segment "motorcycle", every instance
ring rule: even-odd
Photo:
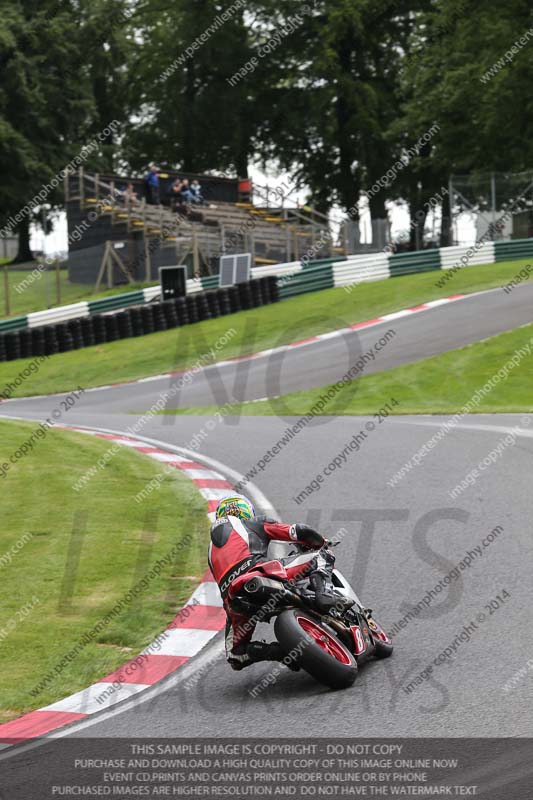
[[[289,579],[282,563],[277,559],[257,564],[253,569],[233,581],[230,592],[232,607],[262,622],[274,622],[275,636],[292,668],[301,668],[321,683],[333,689],[349,688],[354,683],[360,666],[372,657],[380,659],[391,657],[393,650],[391,640],[373,616],[371,610],[365,608],[347,580],[336,567],[331,571],[335,604],[326,612],[319,610],[309,576],[303,575],[295,579]],[[308,552],[292,544],[288,556]],[[323,549],[325,553],[339,542],[329,543]]]

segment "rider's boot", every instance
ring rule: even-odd
[[[285,658],[285,654],[278,642],[271,643],[261,642],[250,642],[247,647],[247,654],[252,662],[271,661],[281,662]],[[290,659],[286,659],[283,663],[291,669],[297,671],[300,667]]]
[[[338,603],[339,598],[335,595],[331,578],[331,573],[324,570],[318,570],[310,575],[310,584],[315,593],[315,600],[318,610],[326,613],[332,609]]]

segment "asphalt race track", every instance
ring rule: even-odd
[[[239,735],[284,736],[533,736],[533,720],[523,697],[529,686],[527,675],[506,690],[505,685],[533,655],[531,616],[533,549],[530,532],[532,506],[531,461],[533,450],[533,416],[472,416],[443,438],[393,489],[386,482],[438,430],[445,417],[394,417],[368,430],[369,418],[351,417],[321,418],[293,439],[253,480],[285,520],[310,522],[332,537],[342,529],[336,562],[389,631],[470,552],[476,554],[469,566],[432,598],[428,606],[394,636],[394,658],[365,666],[351,690],[330,693],[305,675],[284,671],[276,682],[253,698],[249,693],[272,668],[259,664],[234,674],[224,662],[221,640],[196,662],[203,674],[193,688],[185,689],[186,670],[158,685],[162,690],[95,717],[72,730],[70,735],[91,737]],[[486,293],[392,323],[397,335],[373,369],[383,369],[457,347],[530,321],[533,287],[524,286],[507,297],[500,291]],[[229,417],[212,429],[199,451],[244,474],[278,441],[288,422],[276,417]],[[69,413],[65,423],[126,431],[136,420],[130,412],[147,410],[169,379],[88,394]],[[282,391],[325,383],[341,376],[348,366],[346,346],[337,338],[290,353],[283,374]],[[143,427],[142,435],[182,446],[205,424],[205,416],[154,417]],[[298,505],[294,498],[362,430],[367,432],[359,451],[351,453],[341,467],[324,479],[321,488]],[[514,442],[458,498],[449,497],[454,487],[515,428]],[[0,415],[45,419],[55,404],[53,397],[4,403]],[[258,359],[250,370],[246,396],[265,396],[264,367]],[[204,377],[186,391],[186,404],[214,402],[206,398]],[[359,335],[359,350],[369,349],[384,326]],[[407,685],[433,664],[433,671],[408,691]],[[459,637],[454,656],[434,662]],[[499,526],[492,542],[475,550]],[[219,370],[232,379],[233,364]],[[504,592],[509,595],[490,606],[491,601]]]

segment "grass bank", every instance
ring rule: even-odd
[[[161,465],[123,446],[92,479],[84,490],[75,492],[72,484],[96,463],[111,443],[82,434],[53,430],[35,444],[33,451],[14,464],[9,460],[36,425],[0,420],[0,464],[10,464],[6,477],[0,479],[0,606],[2,610],[0,626],[0,723],[53,702],[94,682],[136,655],[168,624],[198,583],[205,568],[208,527],[205,501],[191,481],[177,470],[163,477]],[[83,633],[91,630],[150,570],[154,563],[171,552],[173,557],[139,595],[123,608],[46,687],[33,696],[32,691],[78,642]],[[139,504],[133,499],[155,476],[160,476],[160,487]]]

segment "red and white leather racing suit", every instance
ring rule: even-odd
[[[212,525],[208,559],[211,570],[219,586],[227,616],[226,633],[226,656],[233,669],[240,669],[251,662],[246,652],[247,645],[251,640],[256,624],[249,616],[231,609],[228,591],[233,580],[251,570],[259,563],[268,561],[267,550],[271,540],[293,542],[312,550],[319,550],[327,542],[322,535],[309,526],[299,523],[291,525],[285,524],[263,517],[257,517],[251,520],[244,520],[234,517],[220,518]],[[320,566],[317,562],[317,553],[311,552],[280,559],[289,579],[301,577]]]

